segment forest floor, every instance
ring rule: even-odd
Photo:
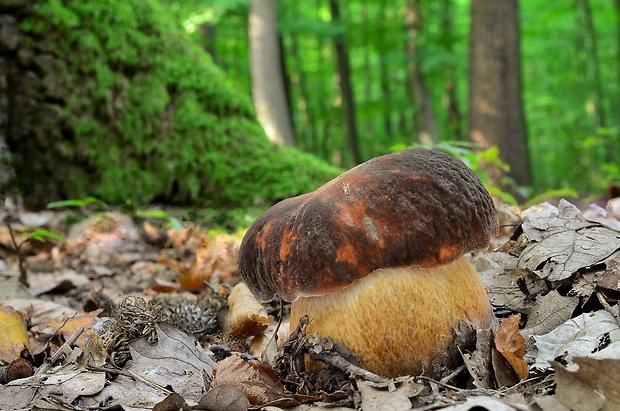
[[[281,311],[278,304],[260,305],[240,282],[236,261],[242,234],[210,233],[189,221],[174,229],[153,218],[136,219],[118,211],[90,212],[27,212],[17,210],[6,214],[0,238],[0,410],[179,410],[183,409],[234,410],[257,408],[394,410],[620,410],[620,325],[617,301],[620,297],[620,198],[609,201],[607,209],[592,205],[581,210],[562,199],[557,206],[545,203],[523,210],[501,206],[500,221],[504,226],[488,251],[475,252],[470,259],[480,275],[501,325],[497,329],[478,330],[476,348],[463,353],[462,366],[446,371],[440,379],[412,376],[388,380],[355,367],[355,357],[329,339],[306,334],[303,325],[289,337],[286,305]],[[316,375],[304,369],[304,354],[329,364]],[[278,347],[271,335],[278,329]],[[69,226],[66,221],[82,220]]]

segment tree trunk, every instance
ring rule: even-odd
[[[457,140],[463,140],[461,125],[462,119],[457,97],[457,91],[456,76],[452,67],[445,70],[445,90],[446,104],[448,112],[448,127],[450,138]],[[445,36],[449,39],[447,42],[445,51],[449,56],[453,55],[454,34],[453,19],[453,0],[443,0],[442,28]]]
[[[439,138],[436,126],[435,117],[432,108],[430,94],[425,82],[424,76],[420,69],[419,60],[416,43],[421,27],[421,23],[418,0],[408,0],[406,4],[405,21],[407,36],[406,51],[409,61],[407,66],[408,76],[413,94],[417,113],[419,130],[418,137],[419,142],[423,144],[434,144],[439,142]]]
[[[373,99],[372,91],[373,81],[372,66],[370,56],[370,47],[365,47],[363,51],[364,94],[363,100],[365,105],[368,106],[372,105]],[[373,116],[369,115],[365,117],[363,124],[364,141],[368,142],[373,140],[374,130],[374,125]],[[369,29],[371,23],[365,3],[364,5],[363,3],[360,12],[362,19],[362,24]],[[366,44],[372,44],[373,38],[373,32],[367,29],[364,33],[364,38],[361,40]]]
[[[578,6],[581,16],[581,25],[583,28],[583,47],[588,59],[585,63],[591,71],[591,75],[593,83],[593,90],[592,101],[596,126],[602,129],[606,124],[603,103],[603,96],[600,67],[600,62],[598,52],[598,47],[592,14],[590,0],[578,0]]]
[[[319,153],[317,126],[314,113],[314,107],[309,100],[310,93],[308,89],[306,74],[302,59],[300,53],[297,33],[290,33],[289,37],[291,44],[290,53],[295,64],[295,72],[297,76],[297,83],[300,103],[298,107],[301,116],[301,120],[297,127],[301,132],[298,136],[303,136],[303,142],[307,151],[315,153]]]
[[[348,148],[349,148],[352,160],[356,164],[360,164],[362,160],[358,144],[358,135],[356,123],[356,119],[355,106],[351,82],[350,73],[349,59],[343,35],[339,34],[334,39],[334,43],[337,60],[338,79],[343,103],[346,121]],[[330,5],[332,20],[337,23],[340,21],[340,10],[338,0],[330,0]]]
[[[249,25],[250,63],[252,82],[252,95],[258,118],[270,140],[280,145],[295,146],[295,141],[292,123],[288,110],[277,31],[276,8],[276,0],[251,0],[250,4]]]
[[[617,30],[616,35],[617,59],[616,64],[617,84],[620,85],[620,0],[615,0],[616,20],[616,26]],[[615,112],[616,127],[620,130],[620,110],[616,109]],[[620,107],[620,96],[616,96],[614,107]],[[616,160],[620,162],[620,154],[616,152]]]
[[[218,64],[217,59],[216,51],[217,31],[216,27],[210,23],[203,23],[199,25],[199,35],[202,40],[201,43],[205,51],[210,54],[214,63]]]
[[[382,93],[383,120],[385,135],[387,137],[387,141],[391,142],[393,137],[392,114],[392,106],[391,102],[392,96],[390,82],[390,74],[386,62],[385,56],[381,56],[379,60],[379,68],[380,86]],[[379,17],[379,22],[380,32],[387,33],[389,29],[385,23],[388,17],[384,14]],[[379,41],[382,51],[384,52],[389,49],[389,47],[384,36]],[[387,6],[384,2],[381,7],[384,12]]]
[[[285,102],[286,112],[286,117],[288,117],[291,123],[292,131],[292,135],[295,136],[297,135],[297,131],[295,128],[295,123],[293,115],[292,103],[291,96],[291,89],[292,87],[289,72],[284,57],[286,53],[284,46],[284,40],[282,35],[278,34],[279,62],[281,70],[284,89]],[[294,139],[293,146],[296,142],[294,137]]]
[[[469,95],[469,115],[470,139],[483,148],[494,146],[499,147],[501,157],[510,167],[509,177],[513,178],[518,186],[526,186],[530,184],[530,177],[521,90],[518,12],[518,0],[472,0],[471,11]],[[500,185],[501,173],[497,168],[486,170],[490,179],[489,183],[496,186]]]

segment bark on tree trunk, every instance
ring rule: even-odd
[[[616,65],[617,81],[620,85],[620,0],[615,0],[616,20],[616,24],[617,30],[616,34],[617,60]],[[616,110],[615,118],[616,120],[616,127],[620,128],[620,110]],[[620,107],[620,100],[619,96],[616,96],[616,103],[613,107]],[[620,162],[620,154],[616,154],[616,160]]]
[[[446,79],[445,90],[446,104],[448,111],[448,127],[450,138],[457,140],[463,140],[462,129],[462,119],[457,97],[457,90],[456,77],[453,68],[451,67],[445,70],[445,81]],[[447,43],[445,51],[449,56],[453,55],[454,32],[453,21],[453,4],[452,0],[442,0],[443,9],[442,26],[444,33],[449,39]]]
[[[199,35],[202,40],[202,44],[203,48],[207,53],[211,55],[213,61],[217,64],[216,48],[215,47],[217,39],[217,31],[216,26],[209,23],[204,23],[199,25]]]
[[[297,134],[298,137],[303,137],[302,141],[304,141],[305,149],[313,153],[319,153],[318,140],[318,135],[317,126],[314,113],[313,106],[309,101],[310,94],[308,90],[306,75],[299,49],[299,45],[298,38],[296,33],[290,33],[289,37],[291,44],[290,52],[295,64],[295,72],[297,75],[297,81],[300,104],[298,106],[301,116],[301,127],[298,126],[298,130],[301,130],[301,135]]]
[[[363,50],[364,56],[363,62],[364,82],[364,96],[363,98],[364,104],[368,105],[372,104],[372,89],[373,81],[372,68],[370,56],[370,51],[368,47]],[[363,124],[364,142],[372,141],[374,132],[373,120],[370,116],[366,116]],[[367,27],[371,26],[367,8],[363,4],[360,13],[362,17],[362,24]],[[370,44],[373,40],[372,32],[367,29],[364,33],[364,38],[362,39],[365,44]]]
[[[287,104],[277,31],[276,6],[276,0],[251,0],[250,4],[249,25],[250,63],[252,82],[252,95],[258,118],[270,140],[280,145],[295,146],[295,141],[293,128]]]
[[[407,34],[406,51],[409,61],[407,66],[409,79],[414,98],[414,102],[418,116],[418,124],[419,128],[418,139],[421,144],[435,144],[439,142],[439,138],[436,126],[435,117],[432,108],[430,94],[425,82],[424,76],[420,69],[418,61],[416,41],[421,27],[420,14],[417,0],[408,0],[406,4],[405,21]]]
[[[390,81],[390,74],[385,57],[381,56],[379,59],[379,70],[380,86],[382,93],[383,121],[385,134],[387,138],[387,141],[391,143],[393,136],[394,126],[393,128],[392,115],[393,109],[391,101],[392,101],[392,91]],[[381,5],[380,14],[378,22],[379,30],[380,33],[385,33],[389,32],[390,17],[385,12],[388,8],[387,0],[382,0]],[[380,50],[389,50],[389,44],[388,46],[386,36],[382,36],[379,40]]]
[[[530,178],[521,89],[518,13],[518,0],[472,0],[471,12],[469,93],[469,114],[470,140],[484,148],[495,146],[499,147],[501,157],[511,168],[508,174],[520,186],[530,185]],[[496,186],[500,183],[501,173],[496,169],[487,170],[491,184]]]
[[[346,120],[348,146],[352,160],[356,164],[360,164],[362,160],[358,144],[358,135],[356,122],[355,103],[354,104],[353,90],[351,85],[349,59],[343,35],[337,35],[334,39],[334,44],[336,53],[339,85],[342,97]],[[330,0],[330,5],[332,20],[336,22],[340,21],[340,8],[337,0]]]
[[[582,33],[583,37],[583,47],[588,56],[588,60],[586,63],[590,68],[594,87],[592,101],[594,108],[594,114],[597,127],[602,128],[606,126],[605,116],[603,104],[603,95],[600,68],[600,62],[598,52],[598,47],[592,14],[590,0],[578,0],[578,6],[580,10],[582,20],[581,24],[584,29]]]

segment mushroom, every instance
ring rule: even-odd
[[[470,324],[473,330],[491,327],[494,318],[487,295],[479,277],[465,256],[469,252],[487,247],[491,238],[497,234],[498,224],[493,201],[477,176],[463,163],[450,155],[426,149],[411,149],[375,158],[348,171],[313,192],[279,202],[259,217],[247,231],[240,248],[239,265],[241,276],[260,301],[269,302],[277,295],[291,303],[291,331],[301,315],[308,315],[311,320],[307,330],[343,342],[351,351],[360,355],[362,368],[387,377],[437,373],[437,361],[445,365],[458,359],[448,350],[455,340],[457,328],[462,320]]]

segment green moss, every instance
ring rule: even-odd
[[[62,137],[49,145],[61,161],[66,161],[72,167],[63,167],[58,164],[37,168],[37,173],[45,173],[61,183],[57,195],[66,198],[81,198],[91,195],[113,204],[131,200],[139,204],[156,201],[177,204],[196,204],[216,206],[243,206],[274,201],[309,191],[337,175],[339,171],[317,159],[293,149],[277,147],[269,142],[257,122],[250,99],[238,93],[212,61],[174,22],[165,8],[155,0],[103,0],[92,2],[77,0],[47,0],[39,2],[34,13],[22,22],[22,31],[27,34],[24,47],[49,52],[66,63],[66,72],[58,73],[71,87],[65,100]],[[29,179],[23,187],[36,186],[38,175],[22,167],[19,174]]]

